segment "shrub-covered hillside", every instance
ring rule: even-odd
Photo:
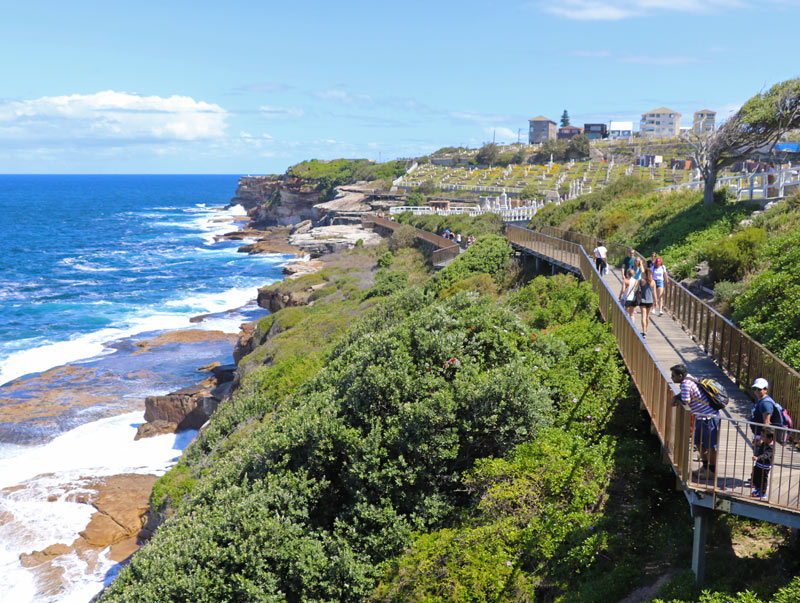
[[[756,205],[726,202],[721,194],[720,202],[704,206],[701,193],[689,191],[665,194],[653,191],[647,182],[629,179],[615,183],[606,189],[559,205],[548,205],[537,217],[534,224],[544,224],[581,232],[632,246],[647,257],[654,251],[662,257],[672,277],[680,280],[695,275],[695,265],[707,261],[710,271],[707,285],[714,288],[718,308],[742,328],[796,369],[800,370],[800,280],[800,209],[800,196],[777,203],[762,213]]]
[[[374,256],[374,277],[358,287],[345,270],[326,272],[324,292],[311,306],[286,308],[264,319],[255,332],[260,345],[240,363],[247,368],[234,399],[222,407],[173,470],[157,482],[151,502],[167,517],[150,543],[139,552],[103,596],[104,601],[295,601],[434,600],[443,587],[449,600],[532,601],[541,593],[574,589],[573,578],[621,546],[614,517],[605,513],[613,476],[629,470],[614,461],[625,444],[607,431],[616,421],[630,389],[608,328],[597,320],[595,294],[571,277],[541,278],[504,292],[519,270],[509,259],[510,247],[491,235],[475,244],[435,280],[427,281],[415,249],[353,251]],[[381,274],[406,273],[405,287],[381,296]],[[638,430],[647,438],[637,407],[631,404]],[[659,516],[648,509],[641,515],[642,526]],[[609,583],[612,592],[623,593],[628,586]],[[475,292],[479,290],[491,283],[492,295]]]

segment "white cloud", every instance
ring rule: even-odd
[[[279,119],[298,118],[304,116],[304,112],[301,108],[290,107],[261,106],[259,109],[263,117],[271,119]]]
[[[496,141],[500,142],[509,143],[516,142],[518,138],[518,132],[514,131],[509,128],[503,127],[488,127],[483,129],[487,135],[491,135]]]
[[[698,13],[712,13],[738,7],[746,6],[742,0],[611,0],[607,1],[595,0],[561,0],[557,5],[546,0],[538,3],[539,7],[546,12],[562,17],[575,20],[601,20],[612,21],[635,17],[643,17],[665,12]]]
[[[88,95],[79,95],[43,97],[37,99],[0,103],[0,140],[49,141],[73,141],[90,140],[99,145],[115,141],[121,144],[135,142],[189,141],[220,138],[225,134],[227,112],[218,105],[195,100],[189,97],[174,95],[170,97],[144,96],[109,90]]]
[[[453,118],[459,120],[472,122],[480,124],[489,124],[504,121],[511,121],[513,118],[507,115],[487,114],[471,111],[452,111],[448,114]]]
[[[323,100],[337,102],[347,104],[370,104],[374,101],[371,96],[367,94],[353,93],[341,90],[328,90],[324,91],[313,91],[311,95]]]

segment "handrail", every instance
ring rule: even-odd
[[[775,354],[744,332],[677,281],[669,280],[665,282],[664,305],[716,364],[728,374],[733,381],[749,393],[748,385],[757,377],[764,377],[769,381],[771,395],[786,408],[792,417],[800,417],[800,374],[778,358]],[[582,245],[587,249],[596,243],[597,238],[581,233],[566,231],[547,226],[541,228],[548,235],[567,239]],[[609,258],[613,256],[616,264],[620,255],[624,256],[630,248],[617,243],[608,242]]]
[[[680,405],[672,406],[672,400],[678,389],[660,366],[604,279],[597,271],[594,263],[580,244],[516,226],[506,226],[506,234],[512,244],[577,267],[599,297],[599,310],[611,327],[623,359],[647,409],[667,457],[684,488],[708,490],[753,501],[751,490],[759,485],[749,483],[753,464],[749,437],[751,422],[735,418],[720,416],[718,436],[721,447],[716,463],[716,474],[710,477],[692,471],[693,457],[692,433],[695,417]],[[797,492],[800,482],[800,466],[794,446],[775,446],[775,458],[767,497],[756,501],[794,511],[800,510]],[[800,429],[775,428],[788,433],[788,440],[800,441]],[[676,292],[684,291],[696,300],[700,301],[676,283],[671,289]],[[730,343],[727,350],[737,347]],[[726,332],[723,324],[722,338]],[[710,313],[714,310],[705,306]]]
[[[689,480],[691,469],[691,449],[689,434],[691,415],[681,407],[673,407],[671,403],[673,397],[678,391],[670,376],[665,373],[652,355],[646,343],[641,337],[608,285],[597,271],[594,263],[580,244],[561,239],[520,227],[508,225],[505,233],[512,243],[536,251],[563,263],[567,263],[578,267],[584,279],[589,282],[599,297],[600,312],[609,324],[616,339],[623,359],[649,413],[660,440],[677,476],[684,482]]]
[[[441,265],[458,256],[461,251],[461,246],[448,239],[418,228],[408,225],[410,228],[414,228],[416,238],[424,241],[432,245],[436,248],[433,252],[431,258],[434,265]],[[373,215],[362,215],[362,226],[366,228],[372,225],[377,225],[394,231],[403,224]]]

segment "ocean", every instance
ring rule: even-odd
[[[212,362],[232,362],[232,343],[241,323],[267,313],[254,304],[257,287],[282,279],[281,266],[290,258],[281,254],[252,256],[235,251],[247,241],[217,240],[217,236],[240,227],[245,212],[240,206],[224,209],[236,189],[238,176],[0,175],[0,454],[0,602],[86,601],[116,574],[116,565],[103,555],[98,563],[88,564],[76,555],[62,555],[57,562],[61,582],[55,586],[20,563],[19,555],[74,540],[95,509],[63,494],[70,480],[127,473],[162,474],[174,463],[195,433],[159,436],[134,442],[136,427],[143,422],[143,398],[189,386],[204,377],[197,369]],[[197,328],[209,332],[209,340],[178,343],[144,354],[136,344],[166,331]]]

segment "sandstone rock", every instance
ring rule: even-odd
[[[118,563],[124,562],[135,552],[140,548],[137,536],[131,536],[112,545],[110,550],[109,557],[112,560]]]
[[[29,554],[24,553],[20,555],[20,560],[22,565],[27,568],[35,567],[56,557],[62,555],[72,552],[73,548],[68,545],[60,543],[51,545],[40,551],[35,551]]]
[[[228,341],[232,342],[234,335],[220,331],[211,331],[196,329],[184,329],[186,330],[169,331],[147,340],[138,341],[135,345],[140,349],[135,354],[149,352],[171,344],[189,344],[220,341]]]
[[[292,278],[297,278],[306,274],[311,274],[317,272],[322,269],[325,265],[323,261],[315,259],[304,261],[295,261],[286,264],[283,269],[283,273],[288,275]]]
[[[114,543],[124,539],[128,536],[127,531],[110,517],[103,513],[98,512],[93,514],[89,523],[85,529],[79,533],[91,547],[104,548]]]
[[[312,220],[304,220],[294,225],[291,231],[291,234],[301,234],[305,233],[311,229],[312,225]]]
[[[210,396],[210,389],[216,385],[216,379],[210,378],[196,385],[188,387],[173,393],[161,396],[150,396],[145,399],[145,422],[152,423],[159,420],[171,423],[176,423],[179,431],[190,429],[198,429],[209,418],[203,407],[203,399]]]
[[[135,440],[170,433],[176,433],[178,430],[178,424],[174,422],[170,422],[162,420],[154,420],[156,421],[144,423],[137,428],[137,432],[134,438]]]
[[[196,370],[199,372],[212,372],[214,368],[221,366],[221,362],[217,361],[211,363],[197,368]]]
[[[379,234],[364,229],[360,226],[348,225],[337,225],[314,228],[305,233],[290,235],[289,242],[293,245],[307,250],[313,253],[324,254],[353,248],[360,239],[365,246],[373,246],[379,244],[382,238]]]
[[[238,365],[242,358],[253,352],[254,346],[253,337],[257,323],[254,321],[240,325],[240,331],[238,339],[233,352],[234,363]]]
[[[212,374],[213,374],[217,384],[232,381],[235,372],[237,368],[236,364],[228,364],[222,365],[220,364],[212,369]]]

